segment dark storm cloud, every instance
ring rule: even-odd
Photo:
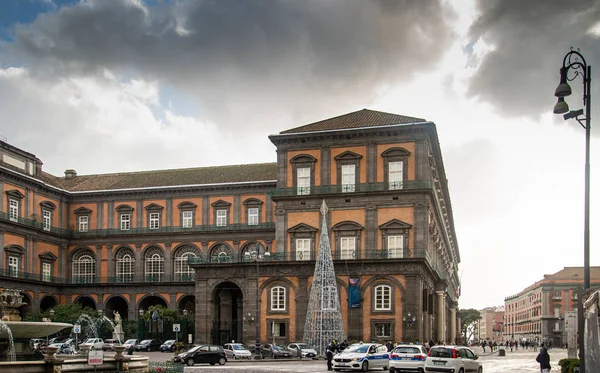
[[[564,55],[568,52],[570,47],[579,48],[589,64],[596,65],[600,62],[600,39],[589,32],[600,20],[600,0],[571,0],[567,1],[549,0],[478,0],[477,4],[480,15],[471,27],[469,33],[472,41],[482,40],[496,49],[486,55],[470,83],[469,94],[478,96],[494,105],[502,114],[509,116],[527,116],[534,117],[543,112],[550,112],[556,100],[552,95],[559,81],[559,71]],[[568,100],[572,108],[580,108],[582,104],[581,95],[582,83],[580,79],[572,83],[572,87],[580,91]],[[598,86],[597,79],[593,86],[592,96],[598,97]]]
[[[430,70],[437,65],[452,41],[452,31],[448,24],[454,16],[438,1],[233,1],[213,0],[164,3],[143,8],[135,5],[133,1],[101,1],[97,0],[62,8],[56,13],[41,15],[34,23],[15,27],[15,42],[4,46],[5,51],[30,67],[30,73],[46,79],[77,74],[99,74],[106,68],[126,76],[142,76],[195,96],[202,115],[224,125],[235,125],[236,121],[276,120],[277,116],[322,118],[323,113],[338,114],[368,106],[380,88],[411,79],[415,72]]]

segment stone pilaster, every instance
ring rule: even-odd
[[[168,281],[172,281],[173,279],[173,268],[171,258],[172,257],[171,252],[171,244],[172,243],[168,242],[164,244],[165,248],[165,259],[164,264],[165,276],[165,280]]]
[[[436,316],[437,324],[437,331],[436,335],[438,340],[446,343],[445,336],[445,291],[436,291],[437,300],[436,305],[437,303],[437,312]]]
[[[366,166],[366,177],[367,183],[375,183],[377,180],[377,145],[372,142],[367,143]]]
[[[169,227],[173,225],[173,201],[172,197],[167,197],[166,200],[166,226],[168,226]]]
[[[450,310],[450,336],[449,343],[454,344],[456,343],[456,308],[453,306]]]

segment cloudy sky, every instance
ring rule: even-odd
[[[275,149],[266,136],[289,128],[364,108],[424,118],[437,124],[450,189],[462,261],[460,268],[463,284],[460,308],[479,308],[503,304],[503,299],[565,266],[583,266],[583,232],[585,132],[575,120],[566,121],[552,113],[559,68],[570,47],[580,48],[589,65],[600,68],[600,0],[483,0],[361,1],[357,0],[261,1],[208,0],[199,1],[87,0],[2,0],[0,7],[0,132],[11,144],[35,154],[44,161],[44,170],[59,176],[69,167],[82,174],[276,161]],[[600,265],[596,233],[600,197],[592,193],[591,265]],[[600,131],[592,129],[592,191],[599,191]],[[572,82],[574,94],[566,100],[573,110],[582,108],[582,80]],[[592,83],[592,96],[600,99],[598,79]],[[600,106],[592,102],[592,112],[600,113]]]

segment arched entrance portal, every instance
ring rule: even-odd
[[[241,289],[235,284],[231,282],[225,282],[218,285],[213,292],[212,298],[214,306],[211,335],[213,344],[223,345],[232,341],[241,342],[243,334],[242,316],[243,314],[243,295]]]

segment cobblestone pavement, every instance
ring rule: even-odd
[[[298,360],[286,360],[238,361],[232,359],[224,366],[199,365],[185,368],[185,373],[234,372],[256,373],[271,372],[326,373],[326,360]],[[500,357],[497,352],[490,354],[487,348],[485,354],[479,346],[472,349],[479,355],[483,365],[483,373],[539,373],[539,365],[535,360],[539,350],[535,352],[531,349],[524,350],[520,349],[512,352],[508,349],[505,357]],[[561,372],[557,361],[568,356],[566,349],[555,348],[549,351],[551,358],[552,372]],[[151,361],[168,361],[174,354],[154,352],[142,352],[137,354],[149,356]]]

